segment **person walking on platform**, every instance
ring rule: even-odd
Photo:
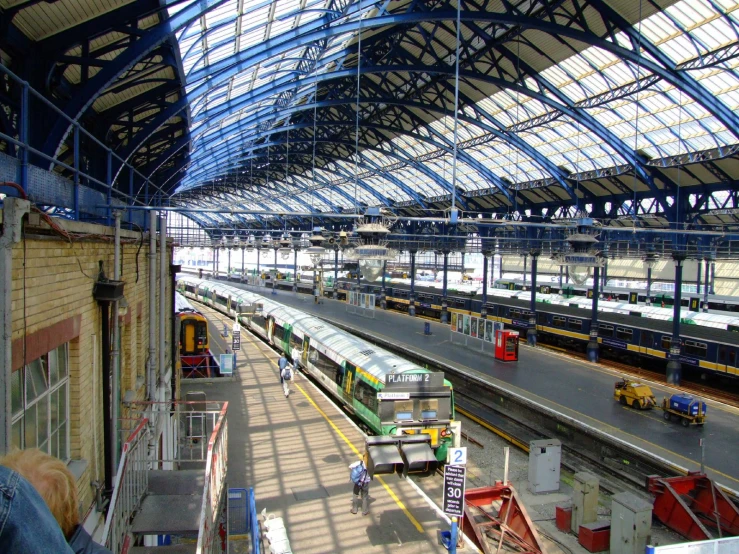
[[[280,383],[283,384],[283,379],[282,374],[284,370],[288,364],[288,360],[284,353],[283,353],[279,359],[278,362],[278,369],[280,376]]]
[[[293,377],[292,372],[292,366],[288,364],[285,368],[281,370],[281,378],[283,382],[283,389],[286,399],[289,395],[290,391],[289,384]]]
[[[369,485],[371,478],[363,461],[360,460],[350,465],[350,478],[353,484],[353,492],[351,513],[356,515],[361,501],[362,513],[363,517],[369,515]]]

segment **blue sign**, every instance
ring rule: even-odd
[[[622,349],[627,349],[628,346],[626,342],[608,338],[602,338],[602,343],[606,345]]]
[[[235,354],[220,354],[220,360],[219,358],[220,366],[220,371],[221,375],[233,375],[233,372],[235,364]]]

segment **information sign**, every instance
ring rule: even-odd
[[[396,374],[392,373],[385,375],[385,380],[386,388],[401,386],[407,386],[416,388],[433,387],[444,387],[444,372],[428,372],[426,373],[402,373]]]
[[[453,465],[466,465],[467,459],[467,447],[461,447],[457,448],[449,448],[449,455],[448,464]]]
[[[410,399],[410,392],[378,392],[377,395],[378,400],[406,400]]]
[[[443,508],[444,513],[450,516],[463,517],[465,484],[466,476],[466,467],[462,465],[446,465],[444,473]]]
[[[220,354],[219,360],[220,364],[220,371],[221,375],[232,375],[234,367],[234,354]]]
[[[238,330],[234,330],[232,334],[232,351],[240,351],[240,331]]]

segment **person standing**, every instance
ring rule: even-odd
[[[359,460],[348,467],[351,469],[350,478],[353,484],[353,492],[351,513],[356,515],[361,501],[362,513],[363,517],[369,515],[369,485],[371,477],[363,461]]]
[[[284,370],[288,364],[288,362],[287,358],[283,352],[281,356],[278,361],[278,369],[280,376],[280,383],[283,384],[283,379],[282,374]]]

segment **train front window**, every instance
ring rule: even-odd
[[[197,345],[202,348],[207,345],[207,323],[202,321],[197,321],[196,327]]]

